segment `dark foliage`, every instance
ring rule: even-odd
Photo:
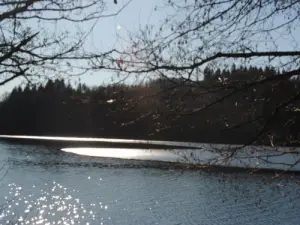
[[[233,143],[240,144],[257,143],[283,145],[299,145],[300,137],[300,116],[298,99],[294,98],[300,90],[298,79],[279,80],[266,84],[259,84],[254,87],[247,87],[248,83],[271,76],[276,76],[277,72],[272,68],[259,68],[253,67],[247,68],[232,66],[231,70],[214,70],[207,67],[204,71],[204,80],[197,82],[186,82],[182,79],[170,79],[162,78],[154,80],[142,85],[131,86],[121,85],[102,86],[95,88],[89,88],[84,85],[80,84],[75,88],[61,80],[49,80],[46,85],[19,87],[15,88],[7,98],[0,104],[0,134],[6,134],[69,136],[80,136],[160,139],[220,143]]]

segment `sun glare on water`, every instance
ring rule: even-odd
[[[175,161],[178,159],[176,155],[172,154],[169,152],[161,150],[150,150],[140,149],[118,148],[62,148],[64,149],[60,149],[65,152],[72,153],[80,155],[97,157],[112,158],[132,159],[147,160],[173,161]]]

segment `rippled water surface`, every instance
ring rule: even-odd
[[[213,173],[153,168],[145,168],[141,162],[129,169],[127,160],[87,157],[40,146],[8,144],[0,141],[0,224],[120,224],[124,225],[159,224],[173,225],[186,224],[254,224],[285,224],[289,225],[300,224],[300,178],[286,175],[274,180],[270,174],[253,175],[246,173]]]

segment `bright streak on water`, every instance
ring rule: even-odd
[[[149,150],[141,149],[119,148],[62,148],[64,149],[60,149],[65,152],[72,153],[80,155],[98,157],[115,158],[126,159],[147,160],[162,161],[173,162],[177,162],[181,159],[178,155],[173,153],[173,152],[161,150]]]
[[[62,151],[79,155],[86,156],[104,158],[131,159],[136,160],[171,162],[176,162],[188,164],[207,165],[214,165],[232,167],[270,169],[287,169],[295,171],[300,171],[300,163],[299,163],[292,167],[289,165],[285,165],[281,163],[287,163],[291,164],[299,160],[300,154],[279,156],[269,160],[274,163],[269,163],[254,157],[252,152],[251,154],[246,148],[243,153],[241,150],[238,154],[241,154],[240,158],[236,157],[226,161],[222,160],[222,155],[209,149],[206,150],[202,149],[177,149],[163,150],[153,149],[149,150],[145,149],[121,148],[63,148]],[[214,159],[220,159],[217,162],[209,163]],[[262,150],[259,151],[263,154]],[[269,152],[264,152],[265,154]]]
[[[282,224],[289,225],[300,224],[299,212],[300,208],[299,176],[283,175],[275,179],[272,174],[263,174],[255,175],[247,173],[209,173],[201,171],[183,171],[174,169],[143,167],[143,162],[137,164],[142,166],[134,167],[123,167],[119,160],[97,157],[84,157],[80,155],[58,152],[57,148],[0,142],[0,165],[6,165],[0,173],[0,177],[9,168],[7,175],[1,180],[0,197],[0,224],[31,224],[56,225],[60,224],[121,225],[161,224],[166,225],[182,224],[223,225],[227,224],[234,225],[247,224],[251,225],[264,224],[273,225]],[[130,158],[148,157],[153,158],[160,156],[166,160],[170,160],[169,156],[176,157],[168,150],[118,149],[112,152],[118,157],[122,154]],[[103,149],[81,148],[81,154],[87,155],[87,153],[94,155],[102,151],[102,155],[112,155],[109,148]],[[181,152],[191,153],[187,150],[177,150]],[[75,148],[68,150],[76,152]],[[205,151],[200,149],[199,154]]]
[[[17,200],[12,197],[13,193],[21,193],[19,187],[14,183],[8,184],[10,192],[10,200],[5,203],[7,207],[3,207],[2,213],[0,215],[0,224],[4,218],[12,224],[17,224],[21,225],[28,224],[36,225],[41,224],[82,224],[80,223],[87,224],[91,221],[95,221],[95,213],[91,210],[86,214],[88,206],[73,200],[72,196],[77,194],[76,190],[70,190],[59,184],[54,182],[49,186],[56,190],[55,192],[51,191],[46,183],[42,186],[39,192],[36,191],[29,195],[22,194]],[[18,207],[15,207],[11,210],[7,209],[16,202],[18,200]],[[94,209],[98,206],[94,203]],[[20,211],[17,213],[13,212],[15,211]]]
[[[218,165],[230,167],[242,167],[289,170],[300,171],[300,148],[294,147],[288,147],[252,146],[248,146],[244,147],[237,145],[209,144],[183,142],[165,141],[145,140],[125,139],[103,138],[91,138],[69,137],[41,136],[11,135],[0,135],[0,138],[13,139],[24,139],[52,141],[81,142],[109,143],[134,144],[141,144],[165,146],[169,148],[175,147],[174,148],[182,147],[185,149],[174,149],[166,151],[160,150],[133,149],[107,148],[65,148],[63,151],[81,155],[108,158],[117,158],[130,159],[149,160],[175,162],[181,162],[186,163]],[[239,148],[233,158],[226,160],[226,155],[222,154],[225,152],[229,153],[235,148]],[[287,154],[287,152],[294,152],[291,154]],[[215,163],[209,163],[213,160]],[[268,156],[273,155],[272,158]]]

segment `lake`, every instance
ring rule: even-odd
[[[102,224],[128,224],[132,225],[151,224],[173,225],[186,224],[221,224],[269,224],[300,224],[300,175],[286,174],[274,179],[274,174],[270,173],[251,174],[247,173],[229,173],[188,170],[149,166],[145,161],[120,159],[109,157],[94,157],[82,155],[83,148],[64,148],[62,152],[53,146],[33,145],[27,145],[0,141],[0,199],[0,224]],[[161,150],[160,157],[171,161],[173,155],[166,151]],[[145,159],[152,154],[149,150],[138,149],[139,153],[133,156],[141,154]],[[134,149],[127,149],[131,155]],[[115,153],[119,154],[120,150],[114,149]]]

